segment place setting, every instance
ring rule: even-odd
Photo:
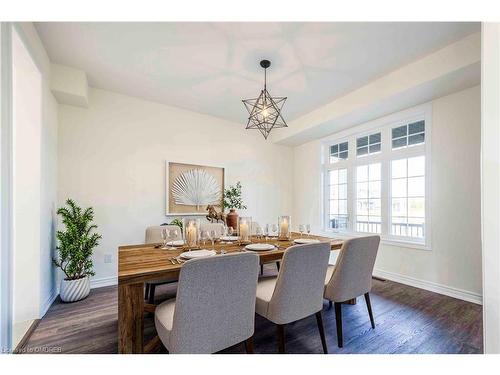
[[[250,251],[258,253],[262,253],[279,250],[286,250],[289,246],[303,244],[311,244],[320,242],[319,240],[311,237],[310,233],[311,229],[309,224],[302,224],[298,226],[300,237],[292,239],[291,222],[291,216],[284,215],[278,217],[277,223],[267,224],[262,227],[249,216],[238,217],[235,227],[220,224],[220,227],[203,224],[200,219],[187,218],[182,221],[182,228],[164,228],[160,231],[163,244],[154,247],[169,251],[183,250],[179,255],[168,258],[171,264],[181,264],[192,259],[204,258],[219,255],[224,255],[234,246],[238,247],[237,251]]]

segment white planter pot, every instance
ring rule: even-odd
[[[89,277],[88,276],[75,280],[68,280],[62,279],[60,287],[60,297],[63,302],[74,302],[85,298],[89,295],[90,291],[90,286]]]

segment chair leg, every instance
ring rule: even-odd
[[[316,316],[316,318],[319,331],[323,348],[324,354],[328,354],[327,342],[326,341],[322,317],[321,311],[319,311],[315,314]]]
[[[251,336],[244,342],[245,344],[245,349],[247,354],[252,354],[254,353],[253,346],[253,336]]]
[[[286,353],[285,352],[285,325],[281,325],[279,324],[277,325],[278,345],[279,353],[282,354]]]
[[[276,262],[277,271],[279,272],[280,270],[280,262]]]
[[[369,293],[365,293],[364,295],[368,311],[371,323],[372,328],[375,329],[375,324],[372,310],[370,298]]]
[[[150,285],[151,284],[147,283],[145,285],[145,298],[143,298],[147,300],[149,297]]]
[[[337,333],[338,343],[338,347],[341,348],[343,347],[343,343],[342,324],[342,304],[337,302],[334,303],[336,321]]]
[[[156,285],[152,284],[150,286],[149,296],[149,300],[147,301],[151,304],[154,304],[155,289]]]

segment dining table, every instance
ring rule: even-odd
[[[145,283],[157,280],[168,281],[177,281],[182,268],[185,261],[180,258],[181,254],[192,249],[181,246],[174,249],[163,249],[161,244],[143,244],[120,246],[118,252],[118,353],[142,353],[150,351],[158,342],[149,342],[144,345],[144,313],[154,313],[156,305],[146,303],[144,296],[144,287]],[[260,259],[260,265],[281,260],[287,248],[295,244],[294,240],[301,238],[313,239],[330,243],[332,251],[341,250],[343,240],[319,236],[309,235],[304,236],[299,233],[292,232],[290,238],[283,240],[275,238],[251,237],[251,243],[269,243],[274,245],[273,250],[261,251],[256,251]],[[244,248],[248,243],[216,241],[212,246],[211,242],[201,246],[201,248],[215,251],[217,256],[221,254],[242,252],[249,251]]]

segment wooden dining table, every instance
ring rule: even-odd
[[[144,312],[154,313],[155,305],[145,303],[144,292],[144,283],[156,280],[174,281],[178,280],[183,263],[174,260],[182,253],[189,250],[185,247],[179,247],[172,250],[161,249],[158,244],[141,244],[135,245],[119,246],[118,251],[118,349],[119,353],[140,353],[147,352],[153,347],[154,343],[144,344],[143,334],[144,328]],[[261,264],[279,261],[288,247],[294,244],[293,239],[306,237],[330,242],[332,250],[339,250],[343,244],[342,240],[316,236],[302,236],[297,233],[292,233],[291,239],[287,240],[268,239],[267,242],[276,245],[274,250],[255,252],[259,255]],[[245,251],[245,244],[216,242],[213,248],[217,254],[241,252]],[[265,243],[266,239],[252,237],[252,243]],[[212,243],[203,246],[203,248],[212,249]]]

